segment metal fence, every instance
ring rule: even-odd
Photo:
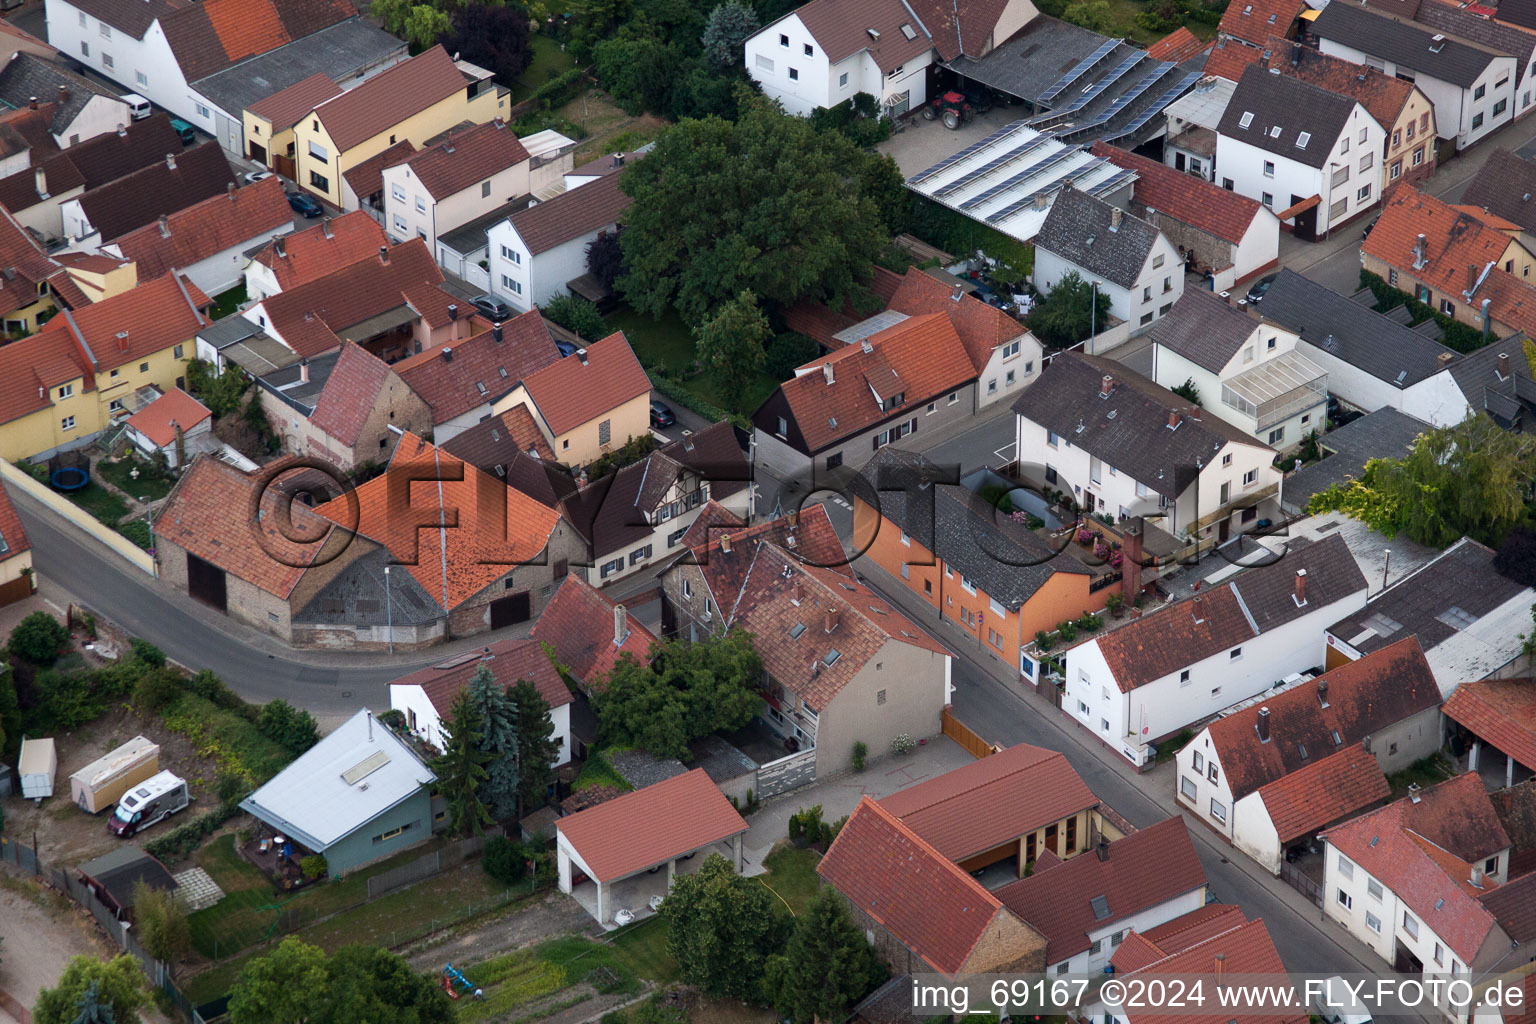
[[[424,879],[461,864],[482,850],[487,838],[483,836],[474,836],[426,854],[415,860],[371,877],[367,879],[368,900],[373,900],[394,890]]]
[[[1320,908],[1323,904],[1323,890],[1321,884],[1307,875],[1296,865],[1282,861],[1281,868],[1281,879],[1299,891]]]

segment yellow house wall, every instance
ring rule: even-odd
[[[649,391],[600,416],[556,437],[553,446],[558,460],[573,465],[586,464],[613,450],[620,448],[632,437],[649,432]],[[607,445],[599,444],[599,426],[603,420],[609,420],[611,425],[610,439]]]
[[[78,377],[63,384],[55,384],[48,393],[52,406],[0,425],[0,457],[12,461],[21,461],[89,436],[100,429],[99,407],[95,395],[84,392],[84,377]],[[75,417],[72,429],[64,430],[62,423],[69,416]],[[67,389],[69,398],[58,397]]]
[[[243,114],[244,151],[246,156],[250,158],[250,147],[253,142],[263,147],[267,154],[266,166],[273,167],[272,159],[274,155],[287,155],[290,146],[295,143],[295,135],[293,127],[274,134],[270,121],[259,117],[246,110]]]
[[[57,308],[50,293],[39,297],[29,305],[6,312],[3,319],[7,334],[19,335],[35,332],[39,326],[38,316],[44,314]],[[20,330],[15,330],[18,322],[20,326]]]
[[[119,265],[104,273],[87,272],[73,267],[68,272],[73,280],[85,293],[92,302],[98,302],[133,289],[138,284],[137,265],[131,261]]]
[[[113,360],[120,357],[119,353],[96,352],[97,359],[102,363],[102,369],[97,376],[98,416],[103,427],[111,421],[110,403],[114,400],[128,398],[138,388],[151,383],[163,392],[179,385],[177,380],[183,380],[186,372],[186,363],[196,349],[193,340],[189,338],[184,344],[161,350],[145,357],[113,366]],[[182,353],[181,357],[175,354],[178,346]]]
[[[32,559],[31,550],[29,549],[19,554],[0,562],[0,584],[8,583],[22,576],[24,570],[32,569]]]

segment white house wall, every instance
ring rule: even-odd
[[[409,724],[413,711],[415,716],[414,732],[441,750],[447,738],[440,716],[420,685],[390,684],[391,708],[402,713]],[[559,742],[559,748],[552,766],[557,767],[570,761],[570,702],[551,709],[552,734]]]
[[[1037,379],[1043,367],[1043,347],[1032,334],[1027,333],[1018,338],[1019,350],[1016,354],[1004,356],[1005,345],[993,350],[977,381],[976,401],[978,408],[986,408],[1004,400],[1008,400]]]
[[[519,311],[526,311],[536,305],[544,305],[551,297],[565,292],[568,282],[586,273],[586,248],[601,230],[613,230],[616,225],[610,224],[532,256],[510,222],[502,221],[487,230],[491,292]],[[520,257],[520,261],[507,258],[503,246]]]
[[[1046,292],[1070,272],[1076,272],[1084,281],[1097,281],[1100,293],[1110,297],[1110,313],[1129,324],[1132,335],[1144,330],[1168,312],[1183,292],[1185,275],[1176,250],[1160,231],[1157,240],[1147,258],[1133,288],[1129,289],[1101,280],[1097,276],[1038,245],[1035,251],[1034,284],[1042,292]]]
[[[131,115],[126,103],[118,99],[98,95],[92,97],[69,124],[63,133],[54,136],[56,143],[63,149],[94,137],[114,131],[120,126],[127,126],[131,121]]]
[[[841,62],[836,69],[831,66],[824,51],[798,16],[791,14],[767,27],[747,40],[744,49],[745,69],[768,96],[779,101],[788,113],[807,116],[814,108],[831,106],[847,97],[838,95],[834,87],[841,74],[848,74],[848,97],[861,90],[870,91],[862,83],[862,71],[856,64],[857,54]],[[797,78],[790,78],[791,68],[798,74]],[[811,54],[806,56],[806,47],[810,47]]]
[[[1047,964],[1047,973],[1056,975],[1066,963],[1066,973],[1074,974],[1101,973],[1120,944],[1112,939],[1118,935],[1123,940],[1126,933],[1133,930],[1142,933],[1205,906],[1206,888],[1202,886],[1179,896],[1125,917],[1119,918],[1109,927],[1088,932],[1089,948],[1075,954],[1068,960]],[[1099,950],[1095,953],[1091,949],[1094,942],[1099,942]]]

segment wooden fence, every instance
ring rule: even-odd
[[[954,716],[950,708],[946,707],[941,710],[941,733],[954,740],[974,757],[980,759],[999,752],[1001,748],[986,741]]]

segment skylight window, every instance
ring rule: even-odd
[[[917,35],[911,24],[903,24],[901,27],[901,31],[903,35],[908,41],[915,40]]]
[[[797,623],[789,629],[789,634],[792,639],[797,639],[805,632],[807,627],[804,623]]]
[[[1298,137],[1296,143],[1296,147],[1299,149],[1305,149],[1309,142],[1311,137],[1310,132],[1301,132]]]
[[[1254,116],[1252,112],[1244,112],[1239,122],[1239,127],[1245,129],[1249,128],[1253,120]]]
[[[1271,138],[1279,138],[1282,130],[1280,126],[1277,125],[1272,127],[1269,134]]]
[[[1459,630],[1467,629],[1477,621],[1478,617],[1469,613],[1457,606],[1452,606],[1436,617],[1438,621]]]
[[[823,664],[829,668],[841,657],[841,652],[836,649],[830,649],[823,659]]]
[[[1101,895],[1091,898],[1090,903],[1096,921],[1101,921],[1111,916],[1106,897]]]

